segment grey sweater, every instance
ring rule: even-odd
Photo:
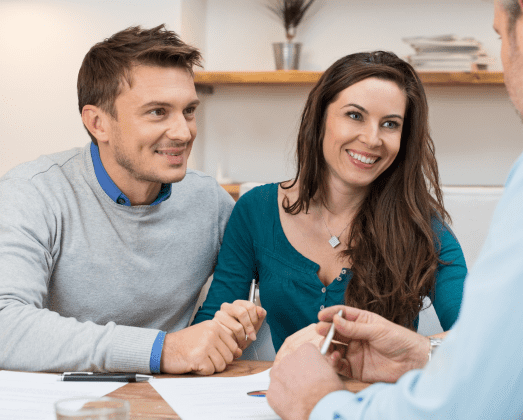
[[[201,288],[212,273],[225,228],[234,203],[230,195],[211,177],[190,169],[182,181],[172,185],[171,197],[158,205],[129,207],[116,204],[104,193],[96,178],[88,146],[38,158],[16,167],[0,179],[0,369],[36,371],[131,371],[148,373],[152,346],[159,330],[171,332],[187,327]]]

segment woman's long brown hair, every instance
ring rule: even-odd
[[[450,221],[450,217],[444,209],[433,142],[429,134],[427,99],[421,82],[413,67],[392,53],[377,51],[350,55],[340,59],[327,69],[310,93],[302,115],[297,144],[297,171],[293,182],[281,188],[292,188],[299,180],[299,196],[293,204],[284,199],[283,208],[287,213],[296,214],[302,211],[308,212],[312,198],[324,204],[327,190],[327,166],[323,153],[323,144],[327,106],[336,100],[340,92],[359,81],[372,77],[395,82],[406,95],[407,105],[398,155],[390,167],[371,184],[364,200],[352,223],[347,244],[339,256],[350,262],[353,275],[344,294],[347,305],[374,312],[396,323],[411,328],[423,305],[423,298],[433,293],[439,258],[439,243],[432,224]]]

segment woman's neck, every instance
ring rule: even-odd
[[[318,207],[326,221],[330,220],[339,220],[340,218],[344,220],[352,220],[360,208],[367,194],[367,188],[351,188],[344,185],[338,185],[332,182],[327,185],[327,189],[325,192],[325,196],[322,201],[319,196],[314,198],[314,205]]]

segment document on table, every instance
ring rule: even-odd
[[[0,420],[55,420],[54,403],[58,400],[80,396],[100,397],[117,389],[126,384],[121,382],[65,382],[59,381],[59,375],[5,371],[0,371]]]
[[[239,377],[213,377],[156,379],[150,382],[153,387],[183,420],[200,420],[204,419],[223,420],[245,419],[256,420],[276,420],[280,418],[269,406],[265,397],[255,396],[249,396],[248,392],[268,390],[270,369],[261,373]]]

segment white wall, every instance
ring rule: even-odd
[[[76,77],[82,58],[92,44],[127,26],[138,24],[148,27],[166,22],[169,28],[181,32],[182,37],[200,47],[204,54],[206,70],[270,70],[274,68],[271,43],[285,40],[283,30],[265,7],[265,0],[68,0],[12,1],[0,0],[0,176],[17,164],[44,154],[86,144],[89,139],[82,126],[77,108]],[[492,3],[475,0],[395,0],[317,0],[311,15],[298,30],[297,40],[304,44],[301,68],[305,70],[324,70],[336,59],[346,54],[362,50],[379,49],[391,50],[403,57],[412,50],[400,39],[409,36],[453,33],[459,36],[472,36],[481,41],[490,55],[498,57],[499,42],[492,28]],[[203,105],[198,111],[199,131],[190,165],[214,175],[220,163],[224,175],[235,181],[277,181],[293,175],[293,151],[298,119],[310,86],[290,87],[218,86],[212,95],[200,93]],[[510,103],[503,87],[427,87],[430,106],[430,120],[443,183],[456,185],[502,185],[511,165],[523,148],[521,124]],[[501,68],[498,59],[495,69]]]
[[[181,23],[181,0],[152,0],[144,1],[122,0],[33,0],[0,0],[0,176],[19,163],[34,159],[41,155],[84,145],[90,141],[81,123],[77,102],[76,85],[77,74],[84,56],[91,46],[125,27],[140,24],[150,28],[167,21],[170,29],[179,30]]]

